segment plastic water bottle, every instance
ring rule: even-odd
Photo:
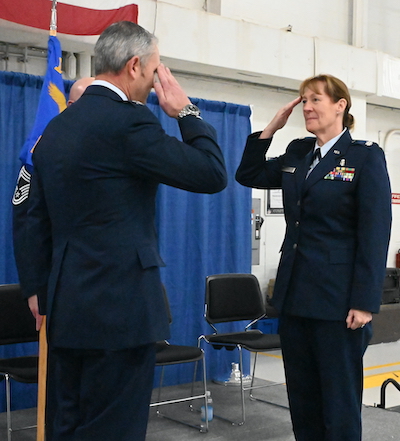
[[[213,420],[213,402],[211,397],[211,393],[210,391],[206,391],[207,401],[207,418],[206,415],[206,407],[205,405],[201,406],[201,419],[202,421],[206,421],[206,417],[208,422],[209,422]]]

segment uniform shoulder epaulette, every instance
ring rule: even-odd
[[[378,146],[378,144],[372,141],[366,140],[353,140],[353,144],[355,144],[367,147],[367,148],[371,148],[374,145]]]

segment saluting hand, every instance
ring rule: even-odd
[[[274,135],[276,131],[284,127],[287,122],[289,117],[294,109],[301,101],[301,97],[299,97],[282,107],[277,113],[272,120],[262,132],[259,138],[264,139],[270,138]]]
[[[172,74],[169,68],[162,64],[157,67],[157,72],[159,81],[154,80],[154,88],[159,100],[160,106],[168,116],[176,118],[181,110],[188,104],[190,104],[190,101],[186,94],[175,78]]]

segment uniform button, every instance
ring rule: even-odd
[[[299,225],[299,221],[296,221],[295,224],[296,227],[300,226]]]
[[[297,206],[300,206],[301,203],[299,199],[297,202]]]
[[[297,247],[297,243],[296,243],[293,245],[293,249],[296,249]]]

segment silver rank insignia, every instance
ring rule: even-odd
[[[23,203],[27,199],[29,195],[31,176],[31,174],[26,170],[25,166],[22,166],[18,176],[17,184],[12,198],[12,205],[19,205]]]

